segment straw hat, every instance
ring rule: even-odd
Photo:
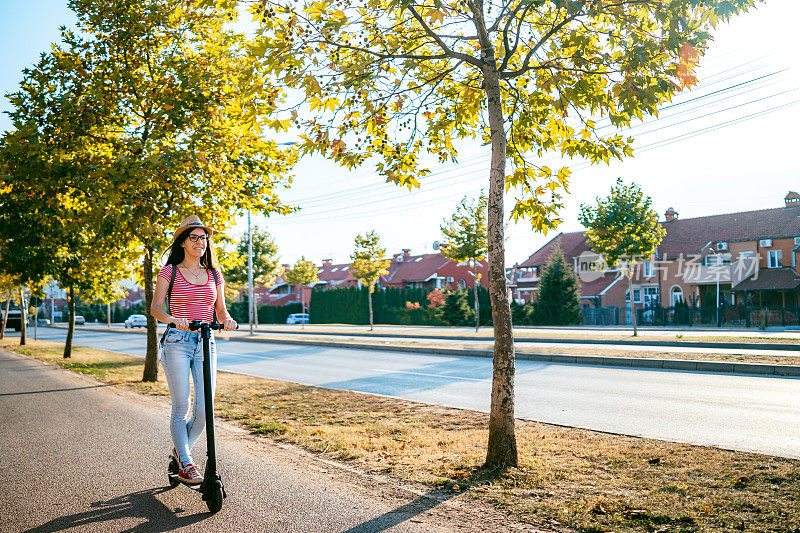
[[[197,215],[190,215],[184,219],[176,230],[173,235],[173,244],[177,239],[184,231],[193,229],[198,228],[204,228],[210,237],[214,233],[213,229],[203,224],[200,219]]]

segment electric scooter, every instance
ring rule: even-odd
[[[202,500],[206,502],[210,513],[216,513],[222,508],[223,500],[226,496],[224,486],[218,473],[216,467],[213,402],[213,397],[211,381],[210,354],[210,338],[212,330],[222,331],[224,325],[215,321],[211,323],[194,320],[189,323],[189,329],[193,331],[200,331],[203,344],[203,375],[206,422],[207,448],[207,461],[202,484],[185,484],[178,478],[179,464],[174,456],[168,466],[169,486],[174,487],[181,483],[202,494]],[[171,328],[176,325],[170,324]]]

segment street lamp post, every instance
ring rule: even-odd
[[[255,305],[254,298],[253,275],[252,239],[251,224],[251,215],[248,209],[248,243],[247,247],[248,255],[248,305],[249,327],[251,336],[254,332],[254,311]]]

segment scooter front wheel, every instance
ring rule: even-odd
[[[222,487],[217,484],[210,491],[207,496],[206,502],[209,510],[212,514],[216,513],[221,510],[223,503],[223,492]]]

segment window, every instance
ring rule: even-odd
[[[782,256],[782,250],[770,250],[768,253],[768,264],[769,268],[778,268],[782,266],[781,262]]]
[[[654,274],[653,264],[650,261],[646,260],[642,262],[643,270],[643,276],[646,277],[652,277]]]
[[[659,292],[658,287],[643,287],[644,295],[644,303],[649,306],[655,306],[659,300]]]
[[[759,246],[762,247],[771,247],[772,245],[772,240],[770,239],[763,239],[759,241]]]
[[[349,267],[345,266],[346,267],[342,267],[341,271],[343,272],[347,271]]]
[[[634,302],[637,303],[641,303],[641,290],[639,289],[634,289],[633,292],[634,298]],[[626,303],[630,303],[630,294],[628,291],[626,294]]]
[[[703,266],[710,266],[729,265],[731,262],[731,253],[712,253],[704,256],[702,262]]]
[[[331,272],[332,273],[337,271],[338,269],[338,267],[336,267],[332,269]]]
[[[461,289],[465,289],[466,287],[466,281],[463,279],[459,279],[458,284],[459,288]]]
[[[683,295],[683,291],[681,287],[676,286],[671,289],[671,303],[673,307],[684,300]]]
[[[454,280],[454,278],[452,277],[447,277],[446,280],[448,282],[453,282]]]
[[[422,257],[419,257],[417,258],[413,261],[418,262],[422,260]]]

